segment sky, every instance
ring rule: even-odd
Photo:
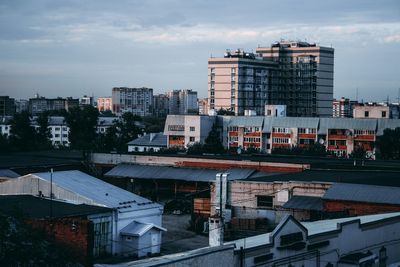
[[[83,95],[110,96],[112,87],[152,87],[155,94],[174,89],[192,89],[198,92],[199,97],[207,97],[207,61],[210,56],[223,56],[226,49],[242,48],[247,51],[254,51],[259,46],[270,46],[273,42],[281,40],[301,40],[335,48],[334,97],[346,96],[355,100],[358,87],[358,100],[371,101],[398,100],[400,84],[400,1],[396,0],[353,0],[256,1],[160,0],[114,0],[0,0],[0,95],[7,95],[19,99],[28,99],[37,93],[47,97],[68,96],[79,97]]]

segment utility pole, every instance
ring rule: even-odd
[[[50,220],[53,216],[53,192],[52,187],[53,181],[52,177],[53,179],[53,168],[51,168],[50,175]]]

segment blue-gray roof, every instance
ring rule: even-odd
[[[371,130],[375,131],[377,127],[377,120],[375,119],[365,119],[343,118],[320,118],[320,127],[318,131],[319,134],[327,134],[329,128],[330,129],[352,129],[367,130]]]
[[[260,129],[263,125],[264,117],[258,116],[236,116],[231,118],[229,122],[229,126],[248,127],[260,127]]]
[[[162,133],[150,133],[138,138],[128,142],[128,145],[147,146],[156,147],[167,147],[167,136]]]
[[[394,129],[398,127],[400,127],[400,119],[378,119],[378,126],[377,135],[383,135],[384,130],[388,128],[393,130]]]
[[[115,186],[89,175],[79,171],[73,170],[75,171],[62,171],[54,172],[52,176],[53,183],[60,187],[85,197],[94,201],[95,202],[110,208],[117,208],[127,210],[137,210],[155,207],[160,207],[162,206],[147,199]],[[50,172],[44,172],[40,173],[34,173],[32,175],[50,182]],[[23,176],[18,179],[24,178]]]
[[[290,209],[311,210],[318,211],[322,211],[323,209],[323,202],[321,197],[301,196],[294,196],[282,206],[284,207],[282,208]]]
[[[0,169],[0,177],[15,178],[19,177],[20,175],[17,173],[9,169]]]
[[[217,170],[194,168],[171,167],[167,166],[153,166],[147,165],[125,164],[119,164],[111,170],[104,175],[109,177],[124,178],[154,179],[162,179],[179,180],[190,181],[207,182],[214,181],[217,173],[221,173],[221,170]],[[254,169],[230,169],[225,172],[231,173],[228,178],[230,180],[245,179],[249,177],[256,172]]]
[[[325,194],[322,198],[326,200],[354,201],[359,202],[378,203],[385,204],[389,204],[400,205],[400,187],[379,186],[371,185],[355,184],[339,183],[335,183],[327,190]]]
[[[318,128],[319,122],[319,118],[307,117],[273,117],[272,120],[272,127],[276,127],[295,128]]]

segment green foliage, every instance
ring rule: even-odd
[[[106,133],[98,136],[96,148],[101,151],[108,151],[106,152],[114,151],[127,152],[127,143],[137,138],[139,134],[143,134],[142,133],[141,129],[135,124],[141,121],[141,117],[134,115],[129,112],[123,114],[120,120],[115,120],[113,125],[107,129]]]
[[[195,143],[188,147],[187,152],[188,155],[202,155],[204,151],[204,147],[201,143],[197,142],[195,142]]]
[[[393,130],[391,129],[386,129],[384,130],[384,134],[378,138],[377,143],[377,148],[379,153],[379,157],[383,158],[384,159],[400,159],[400,127],[397,128]]]
[[[79,149],[85,151],[91,150],[95,145],[96,135],[96,129],[98,117],[98,110],[91,106],[87,105],[81,108],[77,107],[70,109],[66,115],[65,120],[67,124],[70,129],[69,135],[70,147],[74,149]]]
[[[297,146],[290,148],[276,148],[272,149],[272,154],[291,155],[295,155],[316,156],[325,156],[329,154],[326,150],[325,146],[324,146],[320,144],[316,143],[303,148],[301,148]]]
[[[49,124],[48,122],[49,118],[47,113],[43,113],[38,116],[36,121],[39,126],[39,127],[36,134],[37,145],[39,149],[48,149],[52,148],[52,145],[50,140],[51,136],[51,133],[49,128]]]
[[[24,112],[20,113],[16,113],[10,123],[11,124],[10,135],[9,140],[11,149],[17,151],[31,151],[37,148],[36,141],[36,133],[35,129],[31,125],[31,118],[28,112]]]
[[[156,133],[163,132],[164,130],[165,123],[166,119],[165,117],[143,117],[143,122],[145,126],[145,132],[148,133]]]
[[[366,150],[361,146],[356,146],[353,151],[349,156],[351,158],[358,159],[362,159],[366,157]]]
[[[205,141],[204,148],[204,152],[207,153],[211,153],[216,154],[223,153],[226,151],[225,150],[221,142],[219,130],[218,132],[216,124],[214,124],[208,136]]]
[[[235,112],[231,111],[221,108],[221,110],[220,108],[217,112],[217,115],[229,115],[234,116],[235,114]]]

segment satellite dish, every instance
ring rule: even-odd
[[[242,150],[239,146],[237,149],[237,154],[239,154],[239,156],[242,152]]]
[[[347,130],[345,132],[346,136],[351,136],[351,131]]]
[[[320,140],[319,138],[319,142],[322,146],[325,142],[325,140],[321,138]]]

